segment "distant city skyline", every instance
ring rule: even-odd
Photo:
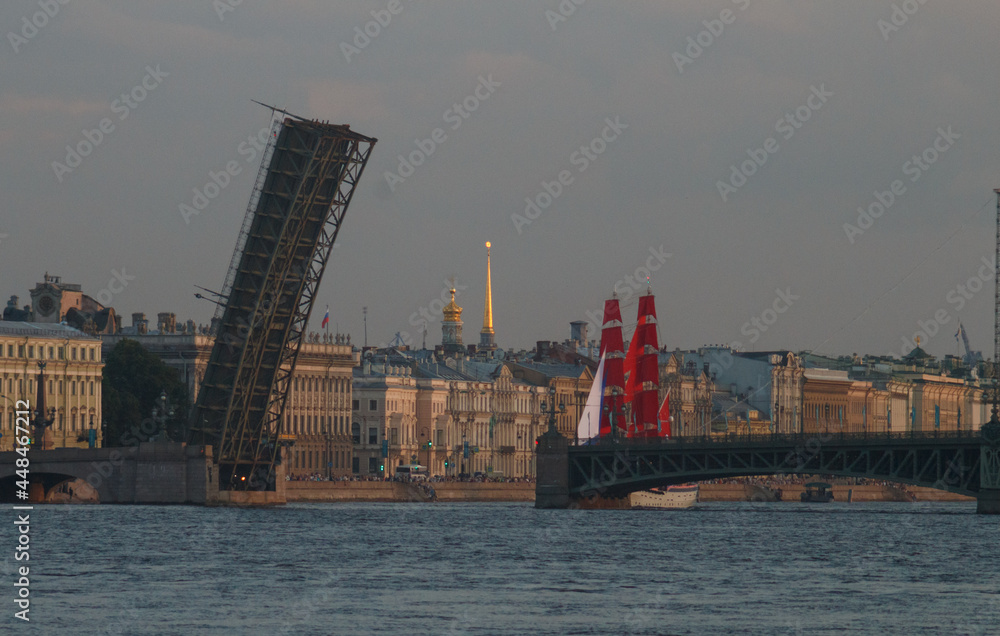
[[[0,170],[6,189],[0,228],[3,297],[27,295],[46,272],[107,298],[128,325],[132,312],[175,312],[178,319],[208,324],[216,306],[194,298],[198,286],[221,288],[258,169],[270,113],[250,100],[272,103],[303,116],[343,123],[380,140],[358,188],[314,306],[309,329],[318,331],[327,304],[333,328],[363,343],[365,306],[370,344],[389,343],[398,331],[420,346],[426,321],[428,347],[440,343],[440,307],[452,276],[469,328],[465,342],[476,343],[486,285],[481,251],[491,241],[494,338],[501,349],[531,348],[537,340],[563,340],[572,320],[590,321],[593,339],[604,299],[618,289],[626,323],[634,322],[635,298],[649,283],[657,298],[661,343],[670,348],[739,343],[746,350],[781,349],[902,356],[920,333],[922,347],[938,357],[957,353],[960,321],[974,350],[992,351],[995,198],[1000,172],[993,145],[1000,136],[991,49],[1000,7],[986,3],[921,4],[901,17],[894,2],[777,6],[741,0],[710,6],[696,2],[579,5],[570,13],[559,3],[403,3],[391,14],[383,1],[334,6],[314,0],[293,0],[277,6],[225,3],[192,8],[140,0],[122,8],[106,2],[79,0],[37,19],[38,3],[0,6],[5,32],[0,133],[8,158]]]

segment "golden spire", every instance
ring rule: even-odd
[[[492,298],[491,297],[491,275],[490,252],[491,244],[488,240],[485,244],[487,251],[487,275],[485,299],[483,328],[481,333],[488,334],[493,334]]]

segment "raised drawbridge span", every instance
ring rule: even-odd
[[[282,415],[288,395],[293,368],[303,339],[315,296],[356,187],[377,139],[353,132],[349,127],[308,120],[274,109],[286,117],[274,119],[270,138],[221,295],[214,325],[216,338],[192,415],[190,441],[212,445],[219,472],[219,487],[223,490],[274,490],[275,464],[279,461]]]

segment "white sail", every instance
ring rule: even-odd
[[[577,435],[579,442],[584,442],[598,436],[599,432],[604,384],[604,368],[605,356],[602,355],[595,377],[578,425]]]

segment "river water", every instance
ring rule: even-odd
[[[17,633],[66,634],[417,634],[1000,634],[1000,531],[997,517],[976,516],[973,504],[793,504],[718,503],[680,511],[543,511],[526,504],[436,504],[301,504],[272,509],[108,506],[43,506],[31,513],[31,625],[14,620],[12,558],[3,561],[6,605],[2,632],[16,621]]]

